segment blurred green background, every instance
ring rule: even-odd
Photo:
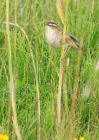
[[[58,138],[57,131],[57,126],[56,124],[57,120],[57,116],[56,112],[57,104],[58,79],[60,60],[60,50],[54,49],[49,49],[48,44],[46,44],[44,36],[44,23],[47,21],[53,21],[59,24],[61,29],[63,27],[57,14],[56,5],[56,0],[16,0],[16,14],[15,11],[15,0],[10,0],[10,22],[15,24],[15,15],[17,24],[21,26],[27,34],[28,38],[32,45],[32,50],[34,55],[34,59],[37,70],[40,94],[41,118],[41,140],[54,140]],[[69,0],[68,17],[67,26],[67,30],[77,37],[78,41],[83,44],[83,50],[81,60],[79,87],[76,111],[77,116],[76,121],[76,136],[79,137],[80,135],[84,136],[85,140],[99,140],[99,67],[97,61],[99,64],[99,38],[98,15],[99,17],[98,0]],[[25,36],[21,30],[18,27],[10,25],[10,33],[12,52],[13,71],[15,79],[15,90],[17,109],[18,121],[23,139],[26,140],[36,140],[36,86],[34,69],[32,64],[30,52],[28,43]],[[9,79],[8,64],[8,60],[7,37],[6,28],[4,23],[6,20],[6,6],[4,0],[0,0],[0,126],[3,133],[7,133],[11,140],[16,140],[16,136],[13,129],[12,124],[12,118],[10,105],[9,98],[9,89],[8,85]],[[70,112],[67,117],[67,104],[70,111],[71,107],[71,103],[73,92],[74,83],[75,75],[75,66],[77,59],[77,51],[70,49],[66,57],[69,59],[69,65],[65,67],[63,79],[62,102],[62,112],[63,140],[68,140],[69,128],[69,121],[71,117]],[[15,45],[15,39],[16,41],[16,48]],[[97,65],[98,70],[96,68]]]

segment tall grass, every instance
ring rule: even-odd
[[[6,28],[7,34],[8,38],[7,36],[8,42],[8,61],[9,67],[8,65],[9,73],[9,82],[8,82],[10,94],[10,99],[12,111],[12,113],[13,117],[12,115],[13,124],[15,131],[16,134],[18,138],[18,140],[22,140],[21,136],[20,131],[17,120],[16,105],[15,94],[15,90],[14,79],[12,65],[12,51],[10,37],[9,21],[9,0],[7,0],[6,3],[6,22],[7,20]]]
[[[16,97],[16,111],[18,123],[20,127],[20,132],[24,140],[30,140],[34,139],[49,140],[47,139],[55,140],[59,138],[59,134],[57,132],[57,92],[59,80],[60,58],[60,50],[54,49],[50,50],[45,42],[44,33],[44,21],[54,21],[59,23],[60,27],[64,28],[63,27],[57,12],[56,5],[56,0],[50,1],[31,0],[9,1],[9,12],[7,12],[5,5],[8,6],[7,1],[0,0],[0,5],[0,132],[9,134],[10,139],[15,140],[17,139],[15,132],[13,129],[12,113],[10,109],[9,100],[9,93],[13,92]],[[99,44],[98,27],[97,21],[98,13],[97,0],[86,0],[82,1],[78,0],[69,0],[68,7],[68,19],[66,23],[67,27],[67,31],[70,32],[77,37],[78,41],[83,44],[82,54],[79,69],[75,67],[77,66],[78,53],[76,50],[70,49],[66,57],[67,57],[66,61],[70,60],[67,66],[64,61],[63,86],[61,99],[61,110],[62,114],[61,118],[62,134],[61,136],[62,140],[69,140],[72,116],[72,103],[73,93],[77,87],[77,94],[75,111],[76,115],[75,120],[75,137],[84,136],[86,140],[98,140],[99,136],[99,130],[98,126],[99,122],[99,114],[98,110],[99,102],[98,103],[99,97],[99,82],[98,78],[99,76],[99,72],[96,68],[96,64],[98,60],[99,53],[99,49],[98,44]],[[8,82],[10,81],[10,86],[13,85],[9,90]],[[88,91],[88,96],[86,96],[86,91]],[[63,4],[63,8],[65,9],[65,4]],[[78,79],[74,78],[78,76]],[[8,17],[6,17],[8,13]]]
[[[66,30],[66,20],[67,16],[66,17],[65,14],[65,12],[63,12],[62,4],[61,0],[57,0],[56,5],[58,13],[62,23],[63,23],[63,27],[64,25],[62,40],[61,49],[60,64],[59,80],[58,88],[57,103],[57,118],[58,124],[57,125],[60,130],[61,126],[61,121],[62,118],[61,115],[62,117],[61,112],[62,114],[61,109],[62,104],[61,106],[62,91],[62,83],[63,79],[62,81],[63,77],[64,65],[64,58],[65,60],[64,56],[65,58],[64,47],[65,38]],[[66,2],[66,12],[68,8],[68,1],[64,1]],[[66,14],[67,15],[67,13]]]

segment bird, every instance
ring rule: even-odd
[[[53,22],[46,22],[45,25],[45,39],[47,43],[48,43],[51,48],[61,48],[62,40],[63,30],[61,30],[57,23]],[[78,42],[76,38],[77,37],[75,37],[70,33],[67,32],[65,36],[64,47],[64,49],[66,49],[70,47],[72,47],[76,49],[80,49],[81,47]]]

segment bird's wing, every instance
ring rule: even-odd
[[[66,33],[65,43],[66,43],[71,46],[76,48],[80,48],[80,46],[76,38],[70,33]]]

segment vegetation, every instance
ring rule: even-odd
[[[47,21],[53,21],[59,23],[60,27],[63,28],[63,26],[58,15],[56,7],[56,0],[19,0],[12,1],[8,0],[1,0],[0,3],[0,133],[8,134],[10,140],[17,140],[15,139],[24,140],[41,140],[55,140],[57,139],[68,140],[71,134],[72,114],[72,100],[74,92],[75,81],[78,70],[79,81],[77,91],[78,91],[76,107],[75,137],[83,136],[85,140],[99,140],[99,45],[98,18],[98,0],[69,0],[68,7],[68,20],[66,21],[67,31],[71,33],[76,36],[82,46],[83,46],[81,56],[79,67],[77,67],[78,55],[79,57],[78,51],[71,48],[66,55],[66,58],[64,64],[64,69],[62,85],[62,111],[61,132],[57,133],[57,99],[59,78],[60,60],[61,53],[60,49],[50,49],[45,41],[44,34],[44,23]],[[65,9],[64,1],[62,1],[64,6],[63,8]],[[40,95],[40,104],[38,103],[39,99]]]

